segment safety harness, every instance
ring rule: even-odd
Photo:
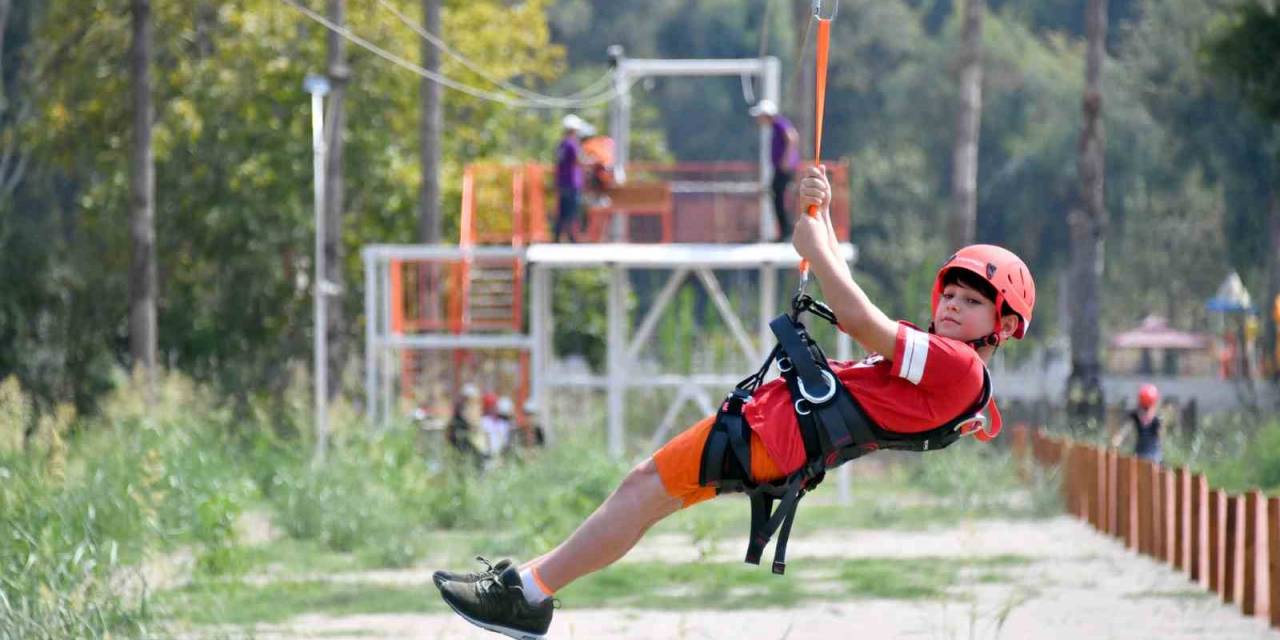
[[[906,434],[890,432],[873,422],[845,386],[838,381],[819,345],[811,338],[799,316],[806,311],[837,326],[837,318],[828,306],[802,293],[794,299],[791,313],[778,316],[769,325],[778,342],[758,371],[737,384],[723,402],[705,444],[699,471],[699,484],[716,488],[718,493],[745,492],[751,501],[750,538],[745,561],[758,566],[765,547],[776,531],[777,536],[772,572],[784,574],[786,548],[799,500],[822,481],[827,470],[876,450],[889,449],[923,452],[945,448],[967,433],[964,425],[976,423],[979,428],[986,422],[981,413],[990,400],[991,386],[985,367],[982,394],[970,408],[948,423],[922,432]],[[750,428],[743,417],[743,409],[776,361],[790,392],[806,454],[806,464],[782,480],[758,483],[751,480]]]

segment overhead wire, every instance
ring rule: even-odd
[[[377,0],[379,5],[407,26],[423,39],[446,54],[483,79],[528,99],[552,103],[579,100],[593,95],[603,86],[612,81],[614,74],[612,69],[603,74],[581,89],[567,96],[555,96],[538,93],[495,76],[480,65],[453,49],[440,38],[412,20],[387,0]]]
[[[519,99],[506,94],[480,89],[450,78],[442,74],[431,71],[388,51],[294,0],[281,0],[313,21],[348,40],[354,44],[395,65],[454,90],[479,99],[495,102],[513,107],[545,109],[585,108],[607,103],[629,87],[613,87],[596,95],[574,100],[543,100]]]

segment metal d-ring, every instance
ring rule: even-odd
[[[808,415],[812,412],[809,410],[801,410],[801,403],[805,402],[805,398],[797,398],[794,403],[794,409],[797,415]]]
[[[797,381],[800,393],[804,399],[812,404],[817,405],[823,404],[833,398],[836,392],[836,382],[833,375],[829,371],[823,370],[819,371],[825,379],[828,388],[826,393],[820,397],[814,396],[808,392],[802,378],[797,377]]]
[[[784,373],[790,371],[794,368],[790,359],[784,356],[777,359],[779,371]]]
[[[823,0],[812,0],[811,4],[813,12],[812,17],[821,20],[834,20],[838,12],[839,4],[838,0],[835,0],[830,3],[829,11],[829,15],[823,16]]]
[[[979,414],[957,424],[953,431],[961,432],[961,436],[972,435],[980,430],[986,433],[987,420],[985,415]],[[963,427],[970,424],[976,424],[977,428],[967,432],[963,431]]]

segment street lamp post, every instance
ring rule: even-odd
[[[327,144],[324,134],[324,99],[330,89],[329,80],[324,75],[308,74],[303,82],[304,89],[311,95],[314,189],[315,229],[315,274],[313,279],[314,329],[314,353],[315,449],[313,461],[318,463],[324,460],[328,436],[327,405],[327,356],[326,311],[327,296],[324,249],[325,233],[324,217]]]

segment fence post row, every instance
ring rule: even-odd
[[[1256,489],[1236,497],[1209,486],[1205,476],[1180,468],[1172,469],[1116,451],[1055,436],[1021,425],[1013,429],[1013,452],[1020,477],[1030,478],[1036,466],[1058,469],[1061,474],[1061,495],[1068,511],[1105,534],[1114,536],[1123,546],[1149,556],[1186,574],[1191,582],[1218,594],[1225,602],[1239,605],[1243,614],[1267,618],[1271,626],[1280,629],[1280,497],[1268,498]]]

